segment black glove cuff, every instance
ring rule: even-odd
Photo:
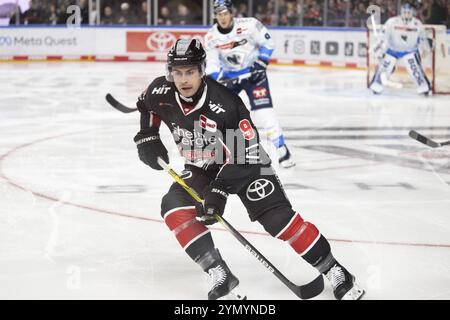
[[[216,194],[220,195],[226,199],[227,199],[229,194],[226,190],[227,190],[225,183],[221,180],[216,180],[218,179],[214,180],[210,183],[209,187],[211,191],[212,192]]]
[[[139,133],[134,137],[134,140],[136,144],[138,147],[143,144],[150,142],[153,142],[161,139],[158,133],[151,133],[147,134]]]
[[[268,61],[266,61],[260,58],[259,58],[255,61],[256,62],[254,63],[259,65],[261,69],[266,69],[268,65]]]
[[[145,143],[154,141],[159,140],[160,140],[160,139],[159,135],[155,135],[157,136],[151,136],[145,137],[136,141],[135,142],[137,146],[138,146]]]

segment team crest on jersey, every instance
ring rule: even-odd
[[[200,115],[200,127],[210,132],[214,132],[213,133],[217,131],[217,123],[203,115]]]
[[[259,99],[266,98],[267,96],[267,89],[263,87],[258,87],[253,90],[253,95],[255,99]]]
[[[243,135],[246,140],[250,140],[254,138],[255,137],[255,133],[248,119],[244,119],[239,122],[239,127]]]

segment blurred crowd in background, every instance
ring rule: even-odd
[[[195,0],[144,0],[92,0],[89,6],[89,0],[30,0],[28,9],[22,13],[20,9],[10,15],[10,24],[46,24],[50,25],[65,24],[71,13],[67,13],[67,8],[71,5],[78,5],[81,10],[81,24],[102,25],[202,25],[211,23],[210,12],[211,1]],[[321,26],[344,27],[365,27],[368,16],[366,9],[373,4],[378,5],[381,9],[381,22],[384,23],[388,18],[399,14],[401,0],[256,0],[233,0],[236,17],[244,17],[253,16],[267,25],[278,26]],[[450,28],[450,0],[422,0],[415,2],[417,9],[417,17],[426,24],[445,24]],[[207,3],[208,10],[204,10],[203,3]],[[7,2],[9,0],[0,0],[0,5]],[[153,12],[156,7],[158,12]]]

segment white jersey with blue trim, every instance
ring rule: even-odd
[[[248,70],[253,64],[257,58],[267,61],[269,60],[274,48],[274,42],[267,29],[261,22],[254,18],[233,18],[233,26],[231,31],[226,34],[220,32],[216,23],[205,36],[205,47],[207,54],[207,62],[206,73],[211,75],[220,73],[225,77],[230,74],[236,74],[248,72]]]
[[[426,35],[424,27],[420,20],[413,18],[407,24],[402,20],[401,16],[397,16],[392,18],[388,19],[384,26],[384,39],[386,48],[398,52],[412,52],[418,50],[420,43],[426,40]]]

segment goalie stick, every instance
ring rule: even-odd
[[[429,138],[428,138],[414,130],[412,130],[409,132],[409,136],[414,139],[428,146],[433,148],[437,148],[441,147],[445,145],[450,145],[450,140],[448,141],[443,142],[439,143]]]
[[[310,299],[320,294],[324,288],[324,282],[321,274],[308,284],[298,286],[289,280],[274,266],[247,240],[222,217],[216,214],[213,217],[220,223],[264,266],[282,282],[295,294],[302,299]],[[196,192],[187,185],[183,179],[160,158],[158,158],[158,164],[192,197],[195,201],[203,203],[202,200]]]

